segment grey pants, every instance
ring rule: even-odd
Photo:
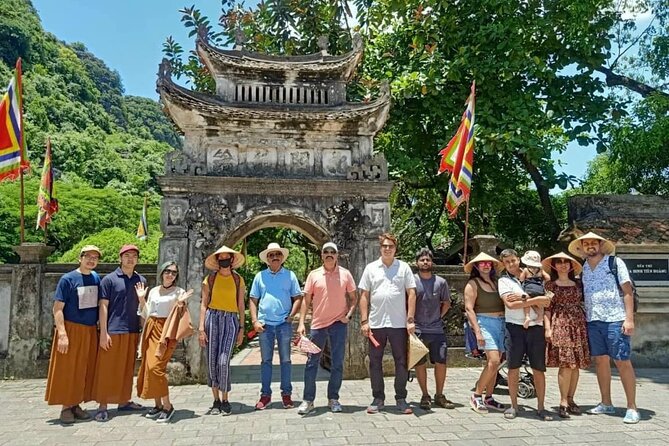
[[[394,382],[395,394],[395,399],[406,399],[407,395],[406,387],[408,378],[407,359],[407,350],[408,334],[406,328],[378,328],[372,330],[373,335],[380,345],[375,348],[370,340],[369,345],[369,361],[370,376],[373,398],[378,399],[385,400],[383,372],[382,368],[384,348],[389,341],[395,365],[395,378]]]

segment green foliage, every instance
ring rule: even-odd
[[[60,208],[48,228],[47,243],[57,247],[51,259],[56,259],[86,238],[109,228],[118,228],[123,232],[134,236],[142,210],[143,200],[142,196],[125,196],[113,188],[95,189],[75,175],[64,181],[56,181],[55,188]],[[19,236],[19,183],[0,183],[0,263],[18,261],[18,257],[12,251],[11,247],[18,244]],[[43,241],[43,232],[30,230],[35,226],[37,214],[36,198],[40,180],[34,176],[25,182],[26,207],[25,214],[27,241],[34,242]],[[159,236],[159,222],[160,216],[159,197],[155,196],[150,201],[147,215],[151,240]]]
[[[163,234],[156,230],[149,230],[149,238],[143,241],[137,240],[135,231],[127,231],[117,228],[107,228],[95,234],[88,236],[75,245],[56,260],[59,263],[77,263],[79,258],[80,251],[83,246],[91,244],[97,246],[102,252],[101,262],[108,263],[115,263],[119,261],[118,253],[123,245],[128,244],[134,244],[138,246],[140,250],[140,263],[157,263],[158,259],[158,249],[159,241]]]
[[[181,147],[180,138],[155,101],[143,98],[126,97],[119,74],[90,52],[81,43],[65,44],[43,30],[36,12],[29,0],[3,0],[0,5],[0,89],[10,76],[17,57],[23,57],[24,119],[29,157],[32,163],[33,177],[26,182],[26,241],[42,241],[44,233],[33,229],[36,216],[35,203],[46,138],[51,137],[55,176],[62,179],[56,185],[60,208],[48,230],[48,243],[57,247],[54,259],[87,237],[109,228],[120,228],[133,236],[142,206],[142,196],[147,191],[153,193],[153,205],[157,206],[159,198],[156,178],[164,172],[164,155],[170,150]],[[0,236],[0,262],[18,261],[10,247],[19,244],[18,184],[0,184],[0,211],[2,232]],[[149,221],[159,222],[158,209],[149,211]],[[152,232],[158,236],[157,225]]]

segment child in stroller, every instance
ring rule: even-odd
[[[536,391],[532,374],[529,369],[529,361],[524,357],[522,370],[520,372],[518,392],[519,397],[525,399],[529,399],[536,396]],[[476,340],[476,338],[466,318],[465,319],[464,326],[465,348],[465,356],[484,361],[486,360],[485,352],[479,349]],[[503,359],[497,372],[496,386],[504,387],[508,387],[508,372],[506,360]]]

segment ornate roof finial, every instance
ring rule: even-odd
[[[200,24],[197,29],[197,35],[198,39],[205,43],[208,43],[209,39],[209,31],[208,27],[202,24]]]
[[[160,88],[171,81],[172,68],[169,59],[163,58],[159,66],[159,70],[157,74],[158,77],[156,83],[156,92],[160,95],[161,93]]]
[[[356,32],[356,33],[353,34],[352,41],[352,48],[354,52],[358,52],[362,51],[363,47],[363,40],[360,34]]]
[[[159,81],[164,80],[170,80],[171,78],[172,70],[171,63],[168,58],[163,58],[160,64],[159,63],[158,79]]]
[[[321,51],[322,55],[328,55],[329,45],[329,37],[326,35],[320,35],[317,40],[317,44],[319,48]]]
[[[235,31],[235,43],[234,50],[243,50],[244,46],[244,43],[247,41],[246,36],[244,32],[241,28],[242,27],[237,27]]]

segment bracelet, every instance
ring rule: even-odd
[[[368,320],[364,320],[360,322],[360,325],[363,325],[368,323]]]

